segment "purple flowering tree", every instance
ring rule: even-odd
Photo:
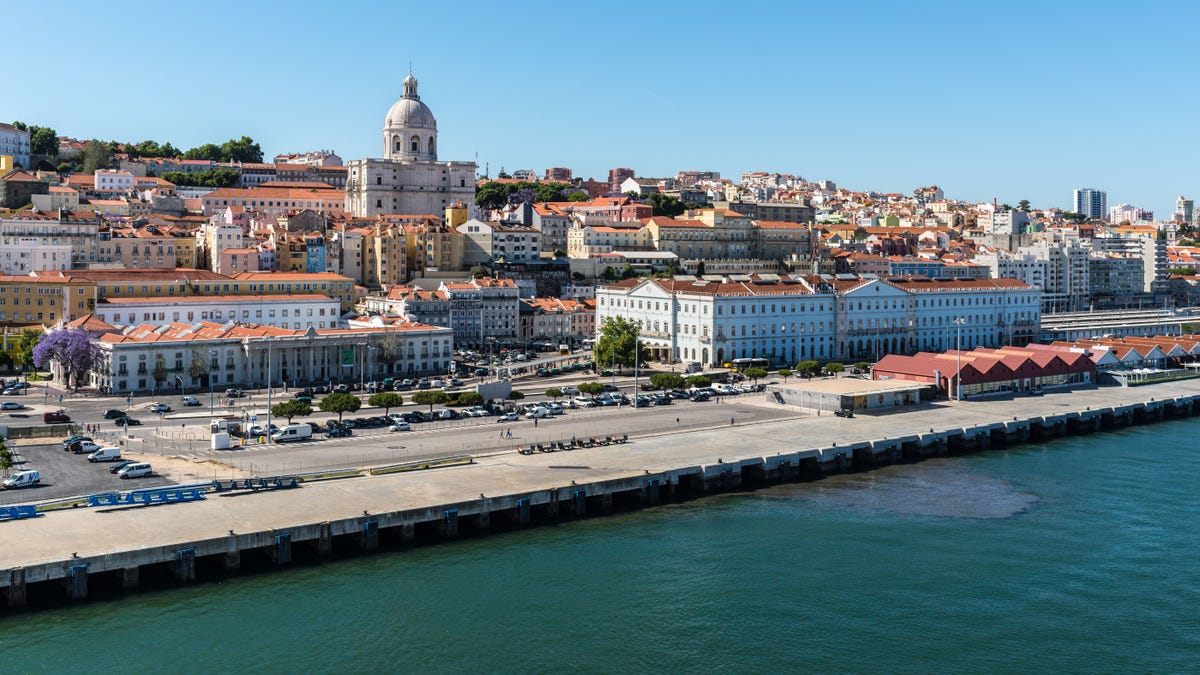
[[[33,360],[35,365],[40,368],[52,361],[57,363],[63,372],[64,385],[77,390],[85,376],[100,362],[102,351],[98,344],[96,335],[84,330],[63,329],[44,334],[32,351]]]

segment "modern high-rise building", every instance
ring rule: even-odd
[[[1186,199],[1182,196],[1179,196],[1176,201],[1176,208],[1173,216],[1173,220],[1181,222],[1191,223],[1193,219],[1194,208],[1194,204],[1193,200]]]
[[[1079,188],[1074,190],[1074,205],[1073,210],[1090,218],[1104,218],[1108,216],[1106,200],[1106,192],[1090,188]]]

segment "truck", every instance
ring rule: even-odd
[[[271,435],[271,440],[276,443],[304,440],[311,439],[312,435],[312,429],[310,425],[306,424],[290,424],[281,428]]]

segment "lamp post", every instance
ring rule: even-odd
[[[265,428],[266,432],[264,435],[266,441],[269,445],[271,439],[270,435],[271,423],[272,391],[272,365],[271,361],[272,349],[274,337],[267,338],[266,380],[267,392],[267,420]]]
[[[956,365],[955,388],[955,399],[961,402],[961,329],[965,321],[965,317],[959,317],[952,320],[956,327]]]
[[[214,416],[215,412],[215,399],[213,378],[214,378],[212,360],[216,358],[217,354],[216,350],[209,350],[208,353],[211,358],[208,371],[208,378],[210,389],[210,418]]]

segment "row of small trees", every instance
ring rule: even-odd
[[[476,392],[462,392],[453,396],[441,390],[430,390],[415,392],[411,398],[413,404],[429,406],[430,411],[437,405],[470,406],[483,404],[484,400],[483,396]],[[325,396],[319,401],[317,408],[324,412],[338,415],[339,422],[345,413],[352,413],[361,409],[362,401],[358,396],[348,393],[333,393]],[[309,403],[297,400],[289,400],[271,406],[271,414],[276,417],[285,418],[290,423],[294,417],[304,417],[312,414],[313,408]],[[379,392],[369,396],[366,403],[370,406],[383,409],[386,416],[391,408],[403,405],[404,400],[402,395],[394,392]]]

